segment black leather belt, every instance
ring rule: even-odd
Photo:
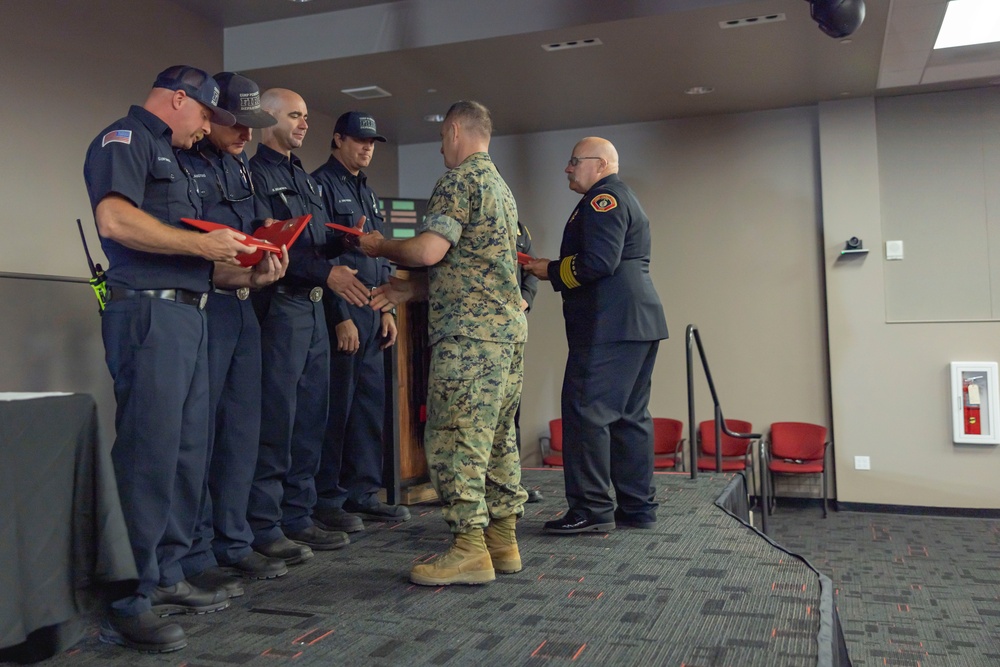
[[[230,290],[218,288],[213,288],[213,292],[224,295],[234,297],[242,301],[247,299],[250,293],[250,289],[246,287],[242,287],[235,290]]]
[[[154,298],[167,300],[204,309],[207,298],[207,293],[178,289],[144,290],[135,290],[117,287],[109,287],[110,301],[139,298]]]
[[[274,289],[277,293],[296,298],[306,298],[315,303],[319,302],[322,298],[323,290],[321,287],[296,287],[284,285],[279,285]]]

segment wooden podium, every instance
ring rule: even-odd
[[[398,343],[386,355],[386,405],[384,473],[387,502],[409,504],[431,500],[437,497],[430,484],[423,442],[423,435],[426,413],[427,378],[429,367],[429,351],[427,341],[427,302],[402,304],[397,310]],[[385,234],[386,238],[403,239],[415,236],[418,222],[425,213],[427,201],[418,199],[381,198],[380,203],[385,220]],[[397,270],[396,275],[401,278],[409,277],[406,270]]]

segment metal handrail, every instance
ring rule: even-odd
[[[723,417],[721,405],[698,329],[694,324],[688,324],[686,331],[686,353],[688,406],[690,462],[691,466],[691,479],[696,479],[697,475],[698,446],[696,429],[697,425],[695,414],[693,344],[697,344],[699,354],[714,406],[715,444],[716,472],[722,473],[722,457],[721,434],[725,433],[731,437],[743,439],[755,439],[762,443],[762,434],[733,432],[727,426]],[[767,502],[764,478],[764,471],[760,469],[759,474],[761,479],[762,525],[763,532],[767,534]]]

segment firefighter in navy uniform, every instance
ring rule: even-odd
[[[544,531],[559,534],[609,530],[618,527],[651,528],[656,520],[655,489],[653,485],[653,424],[648,409],[652,374],[659,342],[668,336],[663,309],[649,274],[651,238],[649,220],[631,189],[618,178],[618,154],[611,142],[591,136],[576,144],[566,170],[570,188],[583,196],[565,226],[559,260],[538,259],[525,266],[534,275],[550,282],[562,296],[569,351],[562,392],[564,478],[569,509],[563,517],[545,523]],[[609,493],[613,484],[618,507]]]
[[[116,437],[111,455],[129,539],[138,570],[138,585],[131,595],[115,600],[101,628],[101,640],[153,653],[182,649],[187,642],[181,625],[160,619],[163,614],[215,612],[229,605],[226,591],[201,589],[185,581],[180,561],[191,545],[206,466],[210,422],[206,316],[204,310],[214,261],[234,261],[237,254],[249,251],[236,231],[224,230],[204,234],[185,228],[179,218],[201,216],[200,201],[193,182],[177,163],[174,148],[187,148],[211,130],[211,122],[232,126],[235,117],[217,107],[219,87],[205,71],[187,66],[174,66],[160,73],[142,106],[131,106],[127,116],[106,127],[88,147],[83,173],[103,248],[110,264],[106,273],[110,299],[102,317],[102,334],[116,398]]]
[[[225,587],[231,598],[244,594],[239,581],[228,574],[254,579],[271,579],[288,573],[285,560],[260,555],[252,550],[253,535],[245,516],[257,458],[260,424],[261,378],[261,330],[249,298],[250,288],[260,288],[280,278],[287,268],[287,255],[278,260],[269,253],[252,269],[220,263],[215,266],[212,290],[207,301],[210,402],[214,426],[200,521],[191,550],[181,561],[187,581],[203,588]],[[245,147],[252,137],[252,129],[273,126],[277,120],[261,110],[258,84],[237,74],[225,72],[213,76],[220,87],[220,107],[234,114],[237,123],[231,127],[213,126],[212,133],[188,150],[177,152],[179,162],[197,182],[204,218],[251,235],[258,217]]]
[[[260,107],[278,120],[273,127],[265,128],[250,166],[256,195],[266,217],[283,220],[308,214],[314,216],[289,251],[289,267],[283,279],[255,295],[262,336],[262,388],[260,445],[255,476],[248,507],[248,519],[254,534],[253,549],[268,557],[281,558],[291,566],[313,557],[312,549],[329,550],[346,546],[350,540],[343,531],[326,531],[314,524],[311,516],[316,502],[315,474],[318,468],[328,412],[330,346],[322,303],[323,288],[329,288],[356,306],[368,303],[369,291],[348,267],[331,266],[329,260],[346,249],[343,233],[337,235],[324,224],[328,221],[319,184],[305,171],[292,151],[301,146],[308,127],[306,103],[298,94],[286,89],[270,89],[262,95]]]
[[[396,522],[410,520],[407,507],[389,505],[380,501],[377,495],[383,484],[383,428],[385,420],[385,349],[395,343],[397,332],[394,316],[390,313],[380,313],[366,306],[354,307],[327,289],[324,299],[331,346],[330,379],[330,409],[320,466],[316,479],[318,499],[314,518],[319,525],[331,530],[354,532],[364,529],[363,520]],[[311,174],[321,186],[330,222],[353,228],[364,217],[363,230],[385,232],[376,194],[369,186],[363,169],[370,165],[376,141],[384,142],[385,138],[378,134],[375,121],[368,113],[352,111],[342,114],[336,122],[331,143],[331,155],[327,162]],[[339,256],[334,262],[357,270],[356,278],[372,290],[387,282],[391,271],[388,259],[368,257],[356,248]]]
[[[530,312],[538,287],[539,279],[526,270],[523,265],[519,265],[517,275],[521,298],[521,308],[524,313]],[[516,251],[531,257],[532,249],[530,232],[522,222],[518,221],[517,226],[518,233],[516,243]],[[540,490],[536,489],[526,489],[528,496],[526,502],[531,503],[541,502],[544,498]],[[515,415],[515,429],[518,449],[521,450],[521,434],[519,421],[520,415],[520,404]]]

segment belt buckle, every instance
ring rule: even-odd
[[[204,310],[208,299],[208,293],[206,292],[201,293],[197,306],[199,310]]]
[[[321,302],[323,292],[322,288],[317,286],[311,289],[309,293],[309,298],[311,302],[316,303]]]
[[[250,289],[247,287],[241,287],[236,290],[235,294],[239,300],[244,301],[248,299],[250,294]]]

